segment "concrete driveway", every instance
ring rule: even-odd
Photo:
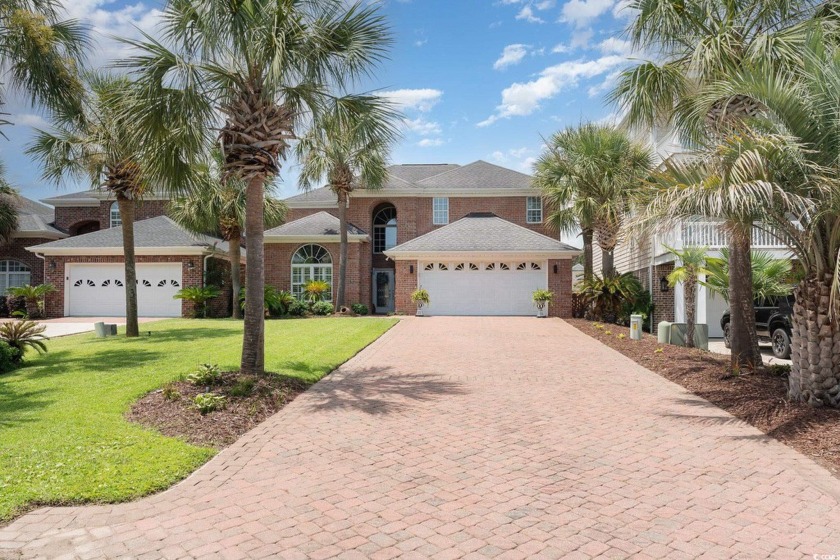
[[[773,355],[772,347],[768,344],[760,343],[760,350],[762,354],[764,363],[767,365],[791,365],[792,361],[789,359],[784,359],[778,358]],[[723,339],[709,339],[709,351],[724,355],[730,355],[731,353],[729,349],[725,346]]]
[[[627,558],[797,558],[840,553],[840,482],[810,460],[609,349],[560,320],[525,318],[406,318],[367,349],[174,488],[131,504],[39,509],[0,530],[0,556],[169,558],[187,557],[368,558]]]
[[[46,329],[44,333],[47,337],[53,338],[93,331],[95,322],[102,322],[120,325],[125,325],[127,319],[116,317],[65,317],[67,318],[39,320],[39,323],[46,325]],[[160,318],[138,318],[140,324],[162,320]]]

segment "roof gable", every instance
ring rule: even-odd
[[[521,253],[546,252],[577,254],[581,250],[498,217],[489,213],[475,213],[386,251],[387,256],[414,253],[441,252],[453,252]]]
[[[531,176],[480,160],[467,165],[419,181],[418,185],[423,188],[454,189],[479,189],[483,188],[494,189],[525,189],[533,187]]]
[[[298,237],[327,236],[338,236],[340,232],[340,221],[336,216],[324,211],[318,212],[268,230],[264,232],[265,237],[279,237],[283,236]],[[347,223],[347,233],[352,236],[363,236],[368,235],[364,231],[352,224]]]

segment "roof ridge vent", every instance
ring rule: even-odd
[[[497,215],[492,212],[473,212],[466,215],[468,216],[465,217],[472,218],[493,218],[498,217]]]

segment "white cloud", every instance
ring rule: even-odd
[[[536,152],[535,148],[525,147],[505,150],[498,150],[493,152],[489,157],[490,160],[498,164],[513,168],[524,172],[531,173],[533,166],[537,159],[535,156]]]
[[[610,37],[601,42],[598,47],[603,54],[615,54],[627,57],[631,55],[633,50],[632,42],[614,37]]]
[[[49,123],[44,118],[39,115],[30,113],[14,114],[10,119],[12,121],[17,125],[43,129],[49,128]]]
[[[139,2],[119,7],[113,6],[115,0],[61,0],[69,18],[76,19],[89,26],[95,46],[89,53],[91,66],[95,68],[104,66],[115,60],[126,57],[132,52],[132,48],[120,42],[115,38],[142,39],[141,31],[154,36],[162,15],[162,11],[152,6]]]
[[[534,5],[538,10],[542,11],[553,8],[556,4],[556,0],[543,0],[538,2]]]
[[[626,62],[625,58],[615,55],[611,55],[588,61],[581,60],[564,62],[544,69],[537,78],[529,82],[521,83],[514,83],[502,91],[502,103],[496,107],[496,113],[479,123],[480,127],[488,126],[503,118],[529,115],[539,109],[541,102],[554,97],[563,90],[575,87],[581,79],[593,78],[611,71]]]
[[[615,71],[606,76],[604,80],[598,85],[590,87],[587,92],[590,97],[596,97],[610,90],[616,82],[620,75],[620,71]]]
[[[560,43],[553,47],[551,52],[553,53],[560,54],[565,54],[571,51],[572,49],[571,47],[562,43]]]
[[[426,138],[417,143],[417,146],[422,147],[438,147],[446,143],[444,140],[439,138]]]
[[[397,106],[398,109],[407,110],[415,110],[423,112],[430,111],[440,100],[443,94],[441,90],[427,88],[423,89],[404,89],[380,92],[379,95],[387,99]]]
[[[522,61],[524,57],[528,54],[529,45],[519,44],[512,44],[505,47],[500,57],[494,63],[494,69],[499,70],[511,65],[515,65]]]
[[[587,49],[591,40],[594,35],[594,31],[590,28],[574,31],[569,45],[571,49]]]
[[[592,20],[609,11],[615,6],[615,0],[570,0],[563,5],[561,12],[561,21],[572,23],[579,26],[587,24]]]
[[[422,116],[415,119],[404,119],[404,124],[407,129],[412,132],[419,135],[424,136],[438,135],[442,132],[442,128],[438,122],[425,120]]]
[[[422,39],[420,40],[416,40],[413,44],[417,47],[421,47],[428,43],[428,40],[426,39]]]
[[[516,16],[516,20],[524,20],[530,23],[545,23],[544,20],[535,15],[533,9],[530,5],[525,5]]]

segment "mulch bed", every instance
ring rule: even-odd
[[[836,476],[840,477],[840,410],[812,407],[787,400],[787,372],[780,373],[780,368],[769,368],[763,371],[728,378],[729,357],[701,350],[659,344],[654,336],[645,334],[642,341],[629,340],[629,328],[605,324],[603,329],[595,328],[596,323],[581,319],[566,320],[581,331],[623,354],[648,369],[683,387],[752,425],[768,435],[790,446],[824,466]],[[625,334],[627,338],[619,339],[618,334]]]
[[[193,398],[208,389],[185,381],[174,382],[161,389],[149,393],[136,402],[126,416],[128,420],[156,429],[165,435],[182,439],[196,445],[222,448],[228,446],[245,433],[279,410],[308,388],[309,384],[297,378],[273,374],[257,377],[242,375],[237,372],[225,372],[218,383],[209,388],[211,392],[225,396],[225,407],[202,415],[193,404]],[[243,387],[252,387],[246,396],[242,396]]]

